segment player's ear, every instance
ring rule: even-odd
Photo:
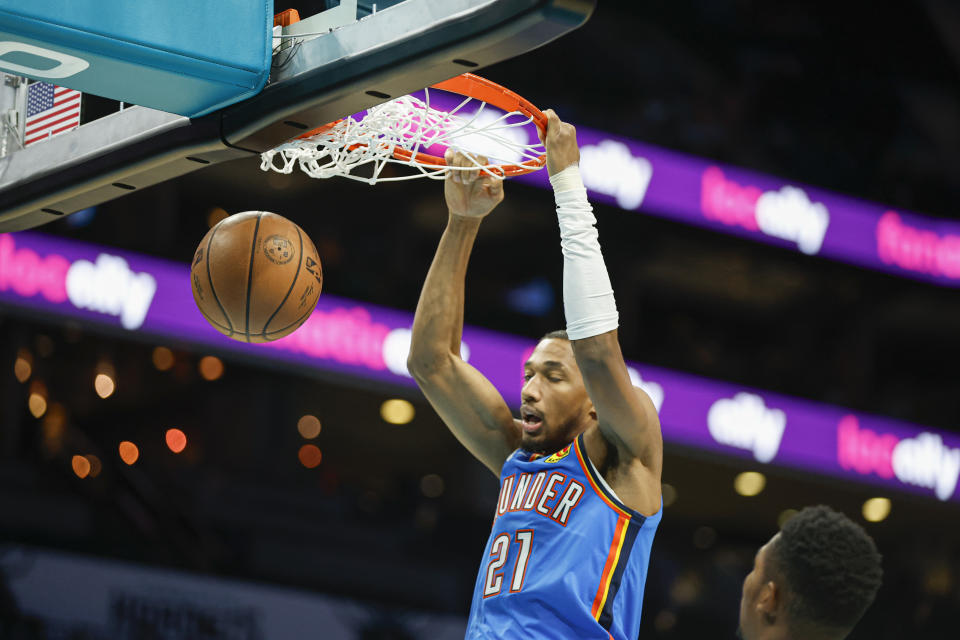
[[[781,600],[783,595],[777,584],[771,580],[763,584],[758,595],[756,606],[757,610],[765,620],[771,623],[775,619],[781,604]]]

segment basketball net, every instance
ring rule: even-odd
[[[368,183],[426,178],[442,180],[448,171],[469,171],[478,169],[497,178],[527,173],[545,166],[545,148],[534,133],[534,143],[529,143],[531,124],[544,131],[546,119],[538,109],[512,92],[473,74],[464,74],[432,88],[463,94],[464,99],[452,109],[442,110],[431,104],[430,88],[424,89],[424,100],[408,95],[371,108],[364,115],[348,117],[315,130],[261,155],[261,170],[290,174],[296,166],[312,178],[344,177]],[[461,152],[470,162],[470,167],[448,167],[442,158],[445,147]],[[387,163],[411,167],[414,171],[404,175],[382,176]],[[372,166],[361,175],[354,171],[366,166]]]

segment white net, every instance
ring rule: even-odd
[[[498,178],[503,176],[504,167],[520,167],[519,173],[540,168],[545,151],[536,134],[532,118],[516,111],[502,112],[480,100],[467,97],[451,109],[441,110],[430,104],[430,89],[425,89],[423,100],[413,96],[405,96],[371,108],[360,119],[350,116],[318,134],[292,141],[262,154],[261,170],[290,174],[296,166],[313,178],[344,177],[369,183],[423,178],[444,179],[447,171],[480,169]],[[440,160],[446,147],[459,151],[472,161],[473,167],[448,167]],[[404,165],[413,169],[409,174],[384,176],[383,171],[388,163]],[[356,171],[362,167],[366,168],[361,174]]]

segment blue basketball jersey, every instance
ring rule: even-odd
[[[645,516],[625,506],[607,485],[588,458],[581,434],[573,443],[547,458],[518,449],[508,457],[501,470],[501,488],[494,522],[478,574],[466,634],[467,640],[541,640],[634,640],[638,638],[643,591],[654,534],[662,516],[662,507],[654,516]]]

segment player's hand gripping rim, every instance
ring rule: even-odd
[[[562,171],[568,167],[579,163],[580,157],[575,126],[562,121],[553,109],[547,109],[542,112],[547,118],[547,126],[545,134],[538,129],[538,134],[546,149],[548,174],[552,176]]]
[[[452,170],[447,171],[445,179],[445,198],[451,215],[469,218],[482,218],[489,214],[503,199],[503,178],[482,169],[489,161],[483,156],[472,157],[448,148],[445,154],[445,162]]]

